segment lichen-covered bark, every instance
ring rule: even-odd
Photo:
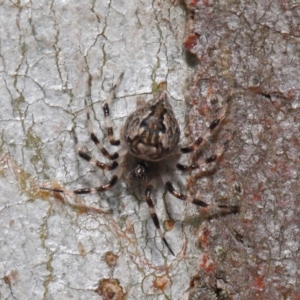
[[[299,4],[295,1],[187,1],[188,18],[186,23],[184,7],[170,1],[28,1],[16,2],[3,0],[0,6],[0,104],[0,175],[1,196],[0,202],[0,298],[11,299],[105,299],[114,294],[122,299],[299,299],[299,293],[299,141],[299,63]],[[53,195],[39,190],[39,185],[63,185],[70,189],[103,184],[111,175],[95,169],[76,156],[71,131],[74,127],[81,145],[102,161],[87,133],[84,99],[91,103],[92,117],[95,131],[101,140],[106,141],[105,123],[101,106],[113,82],[123,70],[126,74],[117,91],[117,99],[112,103],[111,112],[116,131],[133,110],[139,97],[150,99],[160,84],[167,83],[167,91],[182,131],[182,145],[203,134],[230,94],[231,100],[228,116],[217,134],[201,153],[205,157],[211,155],[225,140],[230,139],[229,146],[217,168],[193,172],[188,181],[189,192],[207,203],[240,203],[241,213],[203,219],[197,207],[164,194],[161,186],[155,194],[160,221],[173,218],[176,226],[165,234],[177,257],[171,257],[156,232],[145,201],[132,193],[122,181],[110,192],[79,198]],[[176,186],[184,191],[186,186],[183,176],[179,173],[173,177]],[[185,56],[182,47],[183,40],[186,52],[194,54]],[[184,95],[190,107],[185,106]],[[189,129],[184,131],[186,120]]]
[[[112,103],[111,113],[116,132],[135,107],[137,98],[143,97],[149,100],[160,84],[166,83],[168,94],[180,126],[184,128],[186,109],[183,95],[186,89],[185,79],[189,69],[184,62],[182,44],[185,20],[185,10],[169,1],[4,1],[0,5],[1,26],[0,45],[0,92],[1,174],[0,221],[0,299],[101,299],[115,291],[123,298],[132,299],[181,299],[186,293],[191,275],[195,272],[197,260],[194,229],[186,219],[186,215],[197,214],[197,209],[163,194],[163,189],[159,188],[155,194],[158,215],[161,221],[168,218],[166,206],[175,223],[174,229],[166,234],[177,256],[172,257],[164,246],[152,223],[146,202],[131,195],[124,182],[120,182],[111,191],[101,194],[79,198],[53,195],[39,190],[40,185],[62,185],[70,189],[103,184],[110,178],[110,174],[97,170],[76,156],[71,131],[74,127],[81,145],[86,147],[99,159],[104,160],[89,140],[87,132],[84,99],[91,103],[91,114],[95,132],[107,144],[104,119],[101,107],[113,83],[122,71],[126,72],[117,92],[117,99]]]
[[[202,224],[199,236],[199,241],[203,252],[200,256],[198,274],[194,278],[190,299],[298,299],[300,294],[299,283],[299,270],[300,266],[299,253],[300,242],[299,215],[299,147],[300,143],[299,122],[300,103],[299,96],[300,61],[299,50],[299,4],[294,1],[186,1],[189,12],[185,41],[185,46],[198,60],[197,70],[190,93],[190,102],[192,106],[190,116],[190,127],[193,135],[198,136],[211,118],[211,114],[227,95],[232,93],[231,108],[223,129],[218,136],[218,141],[233,135],[232,140],[218,171],[214,176],[200,179],[195,173],[192,177],[191,192],[201,192],[203,199],[217,200],[224,197],[228,200],[240,199],[241,210],[239,214],[213,219]],[[238,182],[243,194],[237,198],[236,193],[230,192]],[[207,153],[214,150],[214,143],[209,146]]]

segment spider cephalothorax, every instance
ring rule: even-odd
[[[122,74],[112,89],[108,97],[103,106],[103,110],[106,122],[108,137],[111,145],[116,146],[121,146],[120,150],[112,154],[109,153],[93,132],[88,105],[86,105],[88,128],[91,139],[106,158],[113,163],[104,163],[97,160],[81,149],[78,145],[77,138],[73,130],[77,153],[80,157],[89,162],[93,165],[104,170],[114,171],[110,181],[106,184],[97,187],[89,188],[84,188],[71,191],[64,189],[58,189],[45,187],[41,187],[41,189],[62,193],[85,194],[102,192],[110,189],[116,184],[124,171],[129,170],[126,176],[134,179],[141,183],[140,186],[144,188],[144,193],[154,224],[164,243],[173,255],[175,255],[165,238],[157,216],[151,194],[158,179],[162,180],[166,190],[178,199],[189,202],[202,207],[216,206],[221,209],[226,209],[230,212],[237,212],[238,206],[214,205],[208,205],[202,200],[190,197],[175,190],[171,181],[169,174],[175,167],[182,171],[191,171],[200,167],[204,164],[211,163],[218,160],[224,151],[227,143],[216,153],[205,159],[201,165],[193,161],[191,165],[183,165],[177,162],[181,154],[194,153],[204,144],[220,124],[225,117],[227,111],[229,99],[221,110],[218,117],[211,122],[207,130],[202,137],[198,137],[189,147],[179,148],[180,132],[179,126],[165,91],[161,92],[151,100],[145,103],[139,103],[136,110],[128,116],[121,134],[121,141],[115,139],[109,111],[109,103],[113,99],[115,90],[121,81],[123,74]]]

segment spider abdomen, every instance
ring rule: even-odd
[[[147,161],[157,161],[162,160],[173,152],[178,145],[180,136],[180,129],[171,106],[170,105],[165,92],[163,92],[156,97],[145,104],[137,108],[127,119],[124,127],[123,136],[124,140],[127,145],[129,150],[134,156]]]

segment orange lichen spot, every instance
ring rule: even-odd
[[[168,219],[170,220],[165,220],[163,224],[166,231],[169,231],[173,229],[175,223],[174,220]]]
[[[126,295],[123,291],[123,288],[121,287],[120,282],[116,279],[102,279],[99,283],[97,289],[94,291],[103,297],[101,298],[104,300],[124,300]]]
[[[208,104],[206,103],[201,103],[203,104],[199,104],[197,108],[198,113],[202,116],[206,116],[210,110]]]
[[[200,265],[199,263],[200,268],[204,270],[208,273],[214,270],[215,268],[214,263],[210,257],[206,254],[203,254],[200,260]]]
[[[297,137],[293,137],[291,140],[293,146],[298,147],[300,146],[300,142],[298,138]]]
[[[165,81],[162,82],[158,84],[158,89],[162,91],[166,90],[167,88],[167,82]]]
[[[255,192],[254,194],[253,192],[252,199],[254,201],[261,201],[261,195],[259,193]]]
[[[78,248],[79,252],[81,256],[85,256],[86,255],[86,251],[82,243],[80,242],[79,241]]]
[[[262,121],[262,123],[266,129],[270,129],[272,125],[272,120],[271,119],[266,117],[267,118],[263,118]]]
[[[262,93],[261,88],[260,86],[249,86],[249,90],[255,94],[261,94]]]
[[[199,275],[195,275],[191,278],[190,283],[190,288],[192,288],[198,285],[201,279]]]
[[[188,2],[188,5],[191,6],[196,6],[198,2],[198,0],[192,0]]]
[[[117,256],[119,255],[114,254],[114,253],[110,251],[106,253],[105,256],[105,262],[106,262],[108,266],[113,267],[115,266],[119,257]]]
[[[152,85],[152,90],[153,94],[156,94],[154,95],[161,93],[159,92],[166,91],[167,89],[167,82],[165,81],[163,81],[158,83],[154,82]],[[144,103],[144,98],[143,101],[142,103]]]
[[[207,247],[208,241],[209,236],[210,232],[207,228],[206,224],[204,222],[200,227],[199,235],[198,239],[199,243],[200,246],[204,248]]]
[[[252,286],[257,289],[259,290],[263,290],[265,286],[264,281],[262,276],[258,276],[254,278]]]
[[[158,289],[162,291],[163,291],[169,286],[171,282],[170,283],[170,278],[166,276],[160,276],[162,277],[157,277],[153,282],[153,284],[154,288]]]
[[[5,275],[3,278],[4,282],[9,285],[13,284],[12,283],[17,281],[18,277],[18,272],[16,270],[12,270],[10,274],[9,275]]]
[[[3,277],[3,279],[6,284],[10,284],[10,276],[7,276],[7,275]]]
[[[193,34],[193,35],[188,36],[185,41],[184,44],[185,48],[189,51],[195,46],[199,37],[197,34]]]
[[[291,89],[293,90],[289,90],[286,95],[289,100],[290,98],[290,100],[295,98],[295,90]]]
[[[195,195],[196,193],[196,189],[194,188],[195,182],[195,178],[194,176],[190,176],[187,181],[187,191],[188,189],[191,195]]]
[[[129,219],[126,219],[126,232],[131,233],[129,234],[134,234],[134,227],[131,219],[127,218]]]

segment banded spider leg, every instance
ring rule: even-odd
[[[151,195],[153,189],[153,185],[152,184],[148,184],[145,190],[145,195],[146,201],[148,205],[150,212],[151,217],[156,228],[156,229],[164,243],[172,255],[175,256],[175,255],[167,241],[162,230],[160,226],[160,223],[158,217],[156,213],[155,208]]]
[[[221,110],[218,117],[211,122],[207,130],[202,137],[197,138],[190,146],[181,148],[180,150],[182,154],[192,153],[192,161],[195,160],[196,155],[199,150],[208,140],[220,126],[225,117],[228,110],[229,104],[231,97],[228,97],[225,106]],[[173,185],[167,176],[162,176],[163,181],[165,185],[165,189],[175,197],[181,200],[189,202],[202,207],[217,207],[221,209],[228,209],[228,211],[234,213],[238,212],[239,207],[234,205],[233,206],[208,204],[203,201],[199,199],[193,198],[179,192],[174,189]],[[220,149],[219,149],[212,155],[208,157],[201,163],[194,163],[194,162],[189,165],[184,165],[180,163],[176,163],[176,168],[182,171],[189,172],[202,167],[206,165],[214,162],[218,162],[227,148],[230,140],[227,140]]]
[[[44,187],[40,187],[40,189],[45,190],[61,193],[74,194],[78,195],[81,194],[89,194],[101,192],[106,191],[110,189],[115,185],[122,174],[121,162],[125,153],[122,149],[112,154],[109,153],[106,148],[102,145],[97,137],[94,133],[92,125],[90,118],[90,111],[88,106],[86,100],[85,101],[86,111],[89,135],[91,139],[104,156],[113,162],[109,164],[101,162],[90,155],[81,149],[78,145],[78,139],[73,129],[72,132],[74,138],[76,151],[80,157],[87,161],[92,165],[103,170],[115,170],[112,177],[108,183],[97,187],[85,188],[74,190],[69,190],[62,188],[61,189]],[[124,73],[122,73],[116,82],[111,89],[108,97],[103,106],[103,110],[105,118],[108,135],[109,140],[111,145],[116,146],[120,145],[120,140],[115,139],[111,120],[109,112],[109,105],[114,97],[116,89],[120,83],[123,77]]]

